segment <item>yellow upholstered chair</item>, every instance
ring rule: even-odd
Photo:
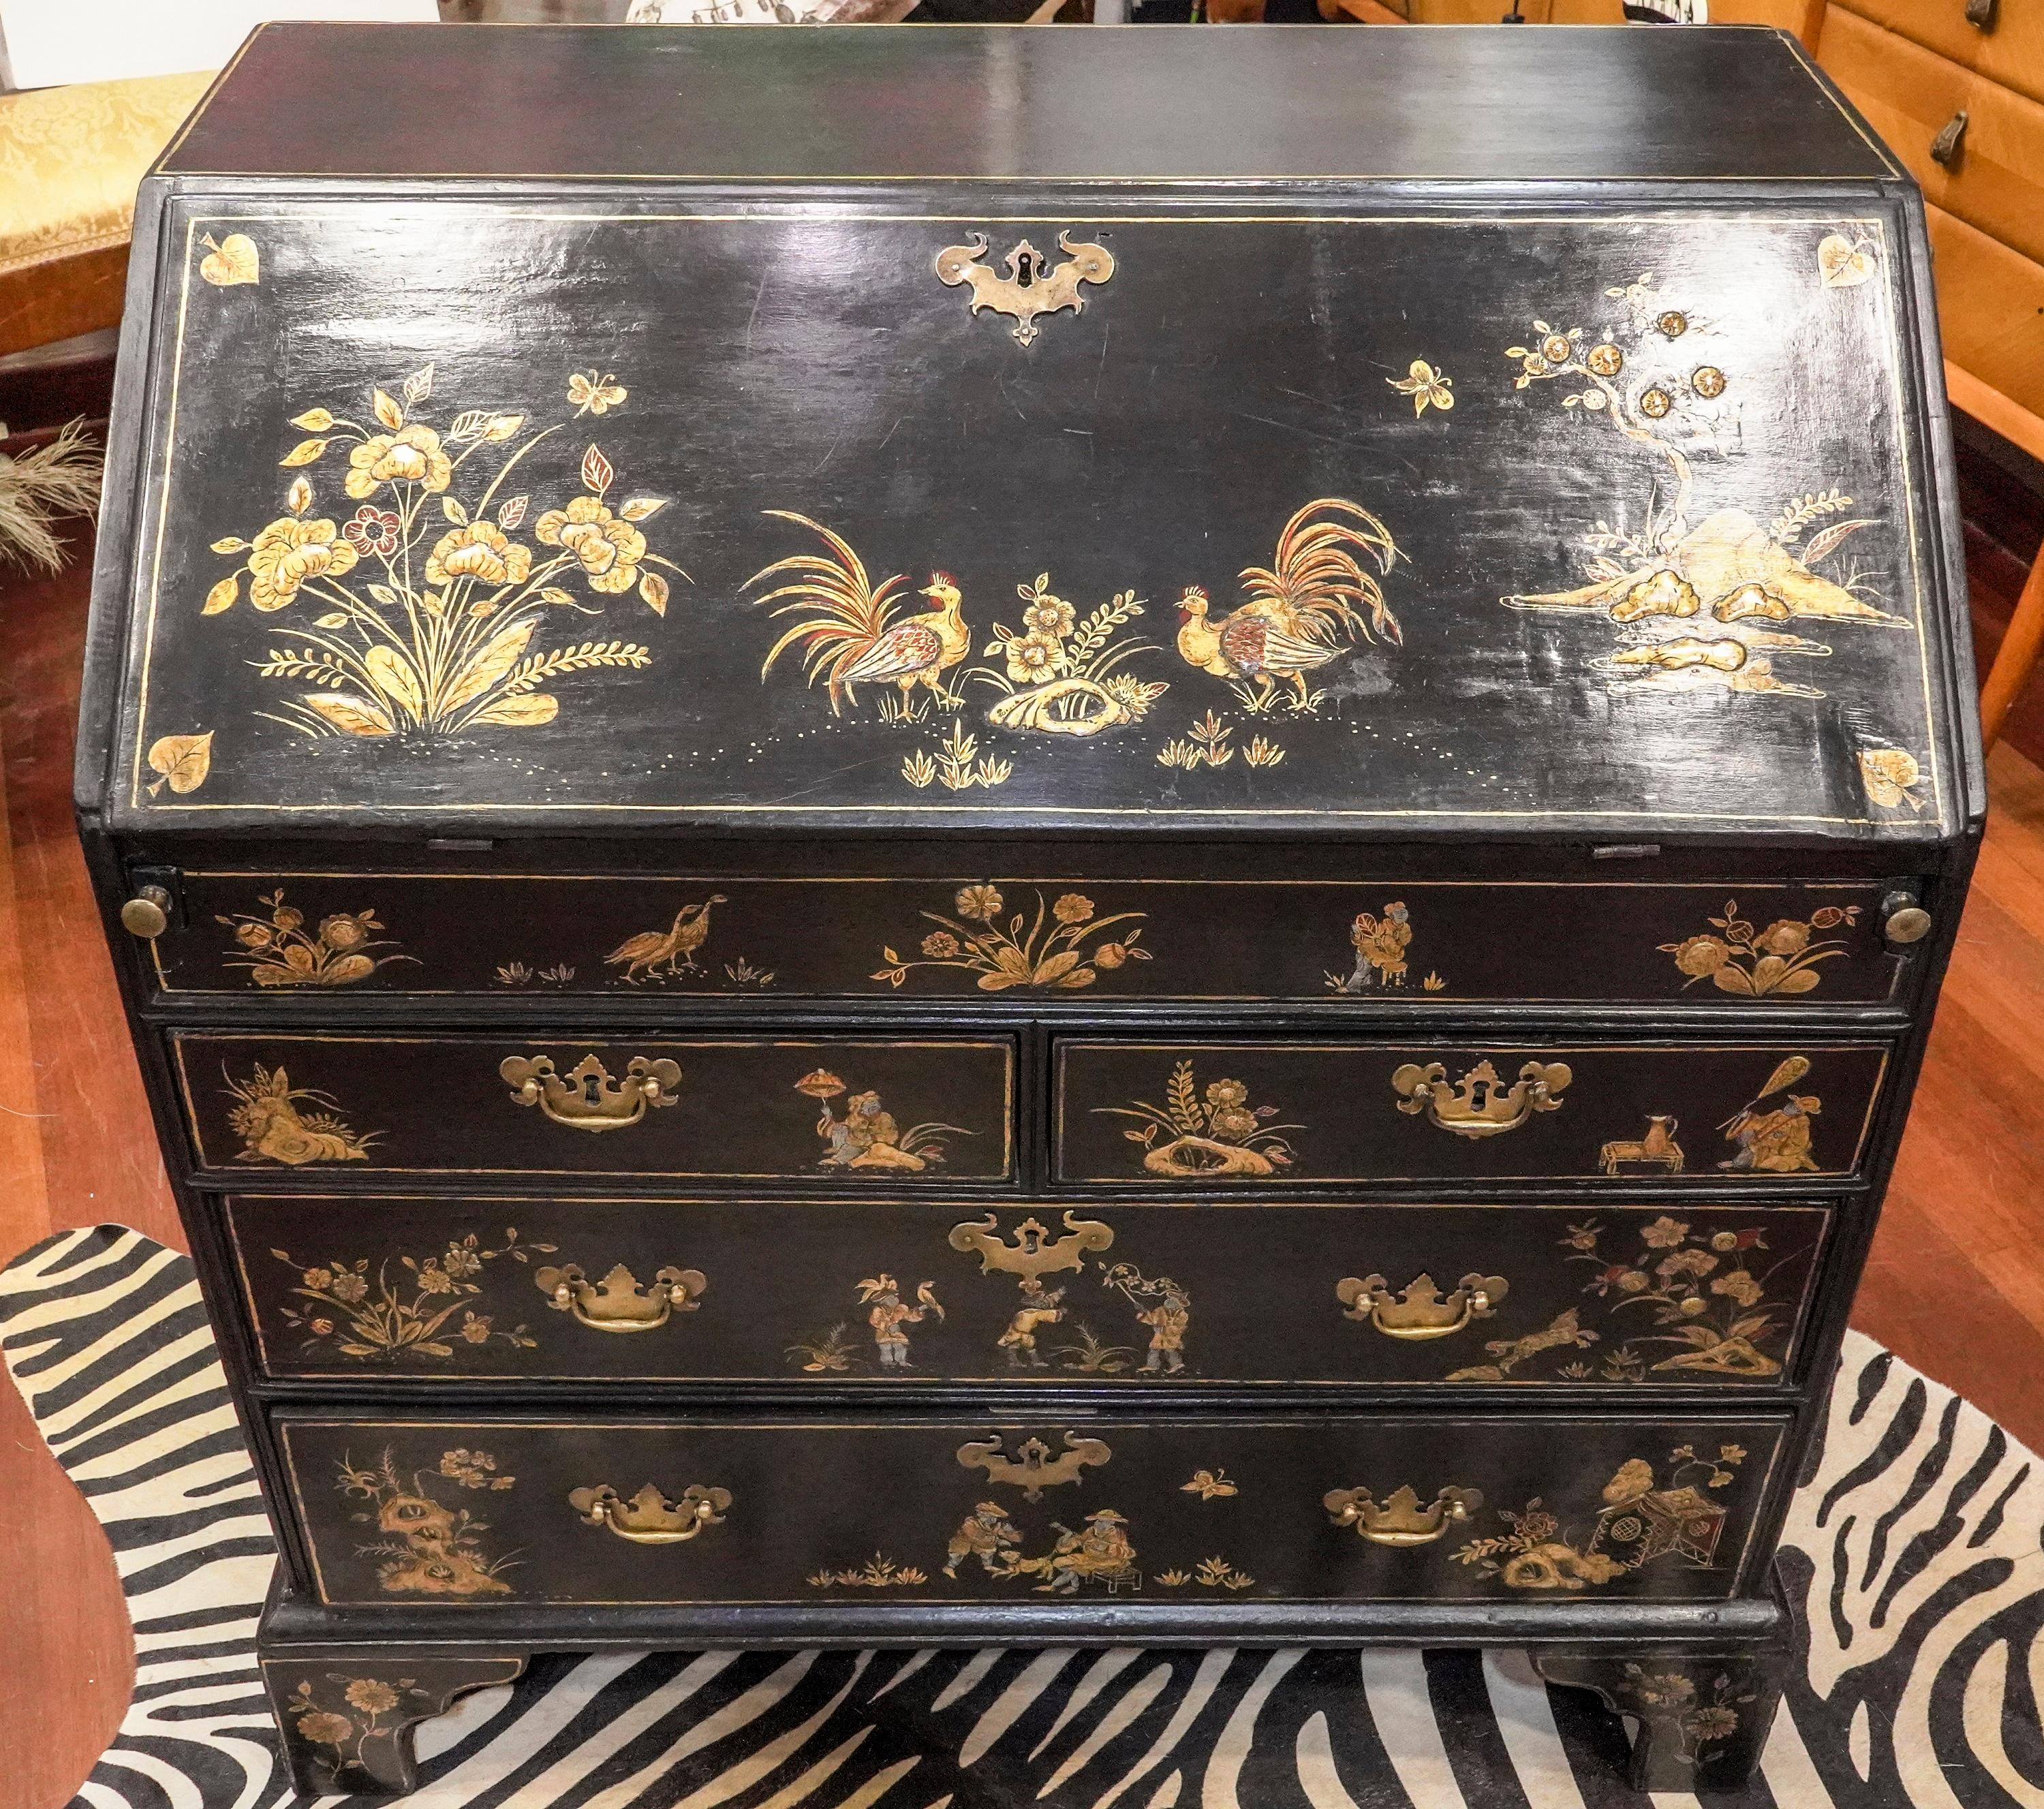
[[[141,175],[210,83],[210,73],[198,73],[0,94],[0,356],[112,326],[120,317],[135,194]]]

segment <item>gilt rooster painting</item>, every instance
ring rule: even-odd
[[[1402,642],[1402,631],[1383,597],[1379,578],[1388,574],[1400,553],[1387,528],[1370,512],[1342,498],[1321,498],[1304,506],[1285,524],[1270,567],[1247,567],[1241,574],[1247,600],[1224,617],[1214,619],[1206,591],[1191,586],[1181,596],[1177,648],[1188,665],[1231,682],[1247,706],[1258,712],[1270,705],[1281,682],[1293,686],[1293,709],[1301,714],[1313,713],[1318,703],[1304,676],[1330,663],[1357,639]]]
[[[794,614],[797,618],[771,647],[760,670],[763,681],[783,651],[802,648],[809,682],[824,680],[836,715],[847,701],[856,704],[858,686],[896,686],[901,694],[894,720],[915,720],[915,690],[921,686],[942,709],[956,709],[963,701],[946,685],[943,676],[970,650],[971,633],[961,613],[962,597],[947,573],[935,572],[922,592],[936,606],[927,613],[897,618],[905,576],[894,574],[874,588],[855,550],[841,536],[804,516],[789,511],[770,510],[768,515],[808,528],[822,538],[832,555],[797,554],[774,563],[747,580],[746,588],[778,577],[788,580],[756,599],[777,616]]]

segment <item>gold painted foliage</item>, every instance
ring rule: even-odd
[[[228,1094],[235,1102],[228,1112],[229,1125],[243,1138],[244,1146],[234,1159],[237,1163],[272,1160],[293,1167],[330,1161],[364,1160],[378,1133],[355,1133],[337,1114],[329,1111],[301,1111],[301,1102],[329,1108],[336,1103],[330,1095],[317,1089],[293,1087],[283,1067],[270,1070],[258,1062],[248,1080],[229,1080]]]
[[[1094,1108],[1096,1112],[1137,1119],[1142,1128],[1124,1131],[1124,1138],[1143,1146],[1143,1166],[1151,1173],[1175,1177],[1268,1176],[1294,1160],[1293,1148],[1281,1133],[1304,1128],[1297,1123],[1272,1123],[1279,1108],[1250,1105],[1248,1089],[1240,1080],[1222,1078],[1199,1089],[1190,1060],[1181,1060],[1174,1066],[1164,1108],[1137,1100],[1130,1107]]]
[[[960,888],[955,900],[955,916],[927,911],[920,915],[938,928],[921,939],[922,960],[901,958],[891,947],[882,951],[886,966],[870,977],[899,988],[915,967],[948,968],[973,974],[978,989],[991,993],[1016,988],[1075,989],[1093,985],[1101,973],[1152,958],[1139,944],[1145,913],[1126,912],[1100,916],[1092,900],[1076,893],[1062,893],[1047,906],[1038,892],[1032,918],[1018,911],[1001,923],[1005,901],[997,887],[982,882]],[[1128,923],[1139,926],[1105,942],[1093,941],[1112,927]]]
[[[161,776],[147,788],[152,797],[167,785],[174,794],[184,795],[199,789],[209,775],[213,732],[208,731],[190,735],[171,735],[158,738],[148,750],[147,762],[151,770]]]
[[[1707,977],[1718,989],[1746,997],[1805,993],[1816,989],[1822,979],[1817,964],[1845,954],[1847,945],[1843,938],[1819,939],[1815,932],[1856,924],[1861,907],[1822,906],[1807,920],[1777,919],[1762,928],[1740,917],[1736,901],[1728,901],[1723,916],[1707,919],[1714,931],[1658,946],[1688,977],[1685,988]]]
[[[531,546],[515,539],[532,505],[529,494],[498,496],[522,461],[567,423],[528,431],[524,413],[471,408],[438,423],[427,417],[435,379],[429,363],[390,391],[375,388],[360,421],[316,405],[291,419],[301,438],[279,460],[281,468],[298,471],[285,491],[285,513],[246,539],[231,535],[212,542],[213,552],[243,563],[211,586],[201,613],[224,615],[239,602],[244,576],[251,607],[266,616],[297,608],[317,613],[254,663],[263,676],[305,686],[275,717],[310,736],[455,735],[474,728],[532,727],[553,720],[560,705],[548,682],[591,669],[646,667],[651,651],[633,640],[594,637],[544,650],[538,645],[550,615],[600,615],[605,599],[632,590],[654,614],[664,615],[671,589],[659,570],[688,575],[650,547],[641,525],[665,506],[665,498],[639,495],[613,503],[615,467],[595,444],[586,446],[574,473],[582,490],[533,519]],[[605,373],[572,377],[567,395],[578,416],[622,406],[627,393]],[[317,514],[309,470],[332,455],[352,516]]]
[[[553,1254],[558,1246],[545,1242],[521,1242],[516,1228],[509,1228],[501,1247],[483,1246],[474,1233],[449,1242],[439,1255],[399,1257],[400,1277],[394,1283],[387,1261],[379,1265],[373,1282],[367,1273],[367,1258],[335,1258],[325,1264],[302,1264],[282,1249],[272,1248],[271,1255],[299,1273],[291,1293],[309,1304],[279,1308],[280,1319],[303,1332],[305,1344],[358,1359],[391,1361],[405,1357],[453,1358],[457,1343],[482,1346],[498,1339],[521,1349],[537,1348],[524,1323],[504,1330],[468,1304],[483,1291],[476,1279],[486,1265],[507,1255],[521,1266],[530,1262],[530,1253]]]
[[[282,888],[259,899],[263,912],[216,915],[215,921],[232,931],[238,954],[231,952],[228,965],[248,968],[255,983],[260,987],[340,986],[363,980],[393,961],[416,962],[415,958],[401,954],[372,955],[369,951],[398,947],[394,940],[375,939],[374,933],[384,928],[373,909],[332,913],[309,928],[302,912],[286,903]]]
[[[377,1570],[379,1587],[386,1593],[468,1596],[511,1592],[499,1573],[516,1561],[511,1555],[492,1558],[486,1552],[482,1538],[489,1527],[465,1508],[449,1508],[438,1496],[448,1483],[466,1490],[502,1492],[514,1486],[516,1477],[501,1473],[497,1459],[488,1452],[459,1448],[444,1452],[436,1470],[401,1473],[387,1447],[374,1469],[357,1469],[345,1458],[339,1466],[339,1487],[344,1494],[365,1504],[352,1516],[382,1536],[356,1548],[362,1556],[383,1558]]]

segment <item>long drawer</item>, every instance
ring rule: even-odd
[[[1129,1600],[1712,1600],[1746,1588],[1748,1546],[1785,1420],[1743,1415],[1604,1417],[1373,1415],[1050,1420],[1039,1424],[920,1418],[860,1425],[800,1419],[697,1422],[544,1419],[332,1419],[282,1415],[276,1425],[318,1599],[330,1604],[402,1604],[420,1611],[490,1604],[752,1604],[883,1599],[905,1603]]]
[[[277,1377],[775,1381],[821,1387],[850,1381],[1002,1382],[1162,1388],[1174,1382],[1521,1385],[1576,1390],[1666,1385],[1778,1388],[1788,1377],[1831,1216],[1824,1207],[1461,1206],[1157,1201],[978,1209],[943,1201],[526,1200],[302,1196],[232,1198],[225,1218],[264,1369]]]
[[[1135,1001],[1393,999],[1677,1004],[1747,1001],[1762,1014],[1797,1004],[1881,1004],[1900,994],[1910,969],[1884,939],[1883,885],[1864,881],[1723,884],[1260,881],[784,879],[713,877],[204,872],[181,874],[179,920],[148,945],[148,977],[165,996],[353,997],[386,993],[521,999],[570,996]]]
[[[554,1041],[510,1036],[271,1035],[183,1031],[170,1040],[198,1168],[229,1172],[329,1166],[339,1173],[597,1175],[763,1179],[795,1177],[872,1191],[884,1175],[891,1185],[1007,1178],[1014,1170],[1015,1051],[1012,1039],[718,1038]]]
[[[1828,0],[1820,48],[1827,64],[1835,34],[1862,20],[1871,21],[1936,52],[1981,76],[2004,84],[2038,101],[2044,101],[2044,10],[2031,0],[1988,0],[1985,23],[1973,23],[1968,0]]]
[[[1058,1045],[1055,1099],[1055,1177],[1067,1183],[1147,1182],[1159,1187],[1463,1181],[1593,1181],[1630,1189],[1674,1182],[1772,1183],[1857,1173],[1888,1064],[1887,1047],[1871,1042],[1782,1044],[1599,1043],[1161,1043],[1068,1039]]]

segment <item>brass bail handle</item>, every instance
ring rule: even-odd
[[[1537,1113],[1558,1110],[1563,1103],[1561,1095],[1573,1080],[1572,1070],[1565,1063],[1527,1060],[1508,1087],[1491,1062],[1484,1058],[1450,1085],[1443,1063],[1405,1063],[1390,1078],[1400,1112],[1422,1114],[1437,1127],[1468,1139],[1483,1138],[1516,1130]]]
[[[1510,1290],[1507,1278],[1473,1273],[1465,1275],[1444,1299],[1430,1273],[1424,1272],[1394,1295],[1383,1274],[1344,1277],[1337,1284],[1336,1292],[1348,1319],[1370,1324],[1388,1337],[1408,1341],[1425,1341],[1452,1335],[1476,1319],[1489,1317]]]
[[[708,1283],[701,1271],[665,1266],[657,1271],[651,1287],[642,1286],[624,1263],[616,1264],[600,1281],[592,1281],[578,1265],[542,1267],[534,1273],[534,1283],[555,1310],[571,1312],[578,1323],[601,1332],[624,1334],[651,1331],[666,1323],[675,1312],[695,1312]]]
[[[538,1105],[549,1120],[569,1127],[593,1132],[614,1131],[639,1123],[650,1108],[672,1107],[682,1075],[678,1064],[670,1059],[632,1057],[622,1081],[614,1079],[597,1055],[592,1052],[563,1077],[550,1057],[510,1056],[500,1063],[500,1076],[509,1085],[513,1102],[525,1106]]]
[[[644,1545],[665,1545],[692,1541],[707,1527],[720,1523],[733,1500],[730,1492],[720,1487],[691,1484],[677,1500],[670,1501],[657,1486],[649,1482],[628,1501],[606,1484],[578,1488],[570,1492],[567,1503],[579,1519],[630,1542]]]
[[[1481,1491],[1452,1485],[1442,1487],[1433,1502],[1422,1508],[1416,1491],[1409,1484],[1400,1485],[1381,1503],[1367,1487],[1334,1490],[1324,1496],[1324,1505],[1335,1527],[1352,1527],[1362,1539],[1377,1545],[1402,1549],[1432,1543],[1445,1536],[1450,1528],[1467,1521],[1482,1505]]]

